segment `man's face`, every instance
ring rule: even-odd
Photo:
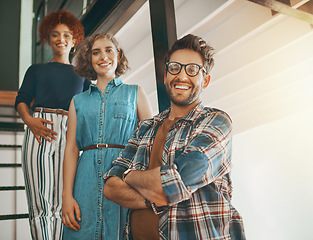
[[[176,76],[166,71],[164,82],[169,98],[173,104],[180,106],[185,106],[189,105],[193,103],[198,103],[200,100],[200,94],[204,88],[208,86],[210,78],[209,73],[205,76],[202,69],[197,75],[192,77],[186,74],[184,65],[180,72]],[[194,63],[203,66],[202,56],[199,53],[189,49],[182,49],[174,52],[171,56],[169,62],[176,62],[182,64],[187,64]]]

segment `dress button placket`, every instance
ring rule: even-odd
[[[100,95],[102,100],[101,107],[99,122],[100,122],[99,126],[99,130],[98,137],[99,135],[98,142],[99,144],[103,143],[102,135],[104,128],[103,124],[104,120],[104,116],[105,100],[103,94],[101,93]],[[98,221],[101,222],[102,218],[102,203],[103,199],[102,188],[103,188],[101,179],[98,179],[99,192],[98,205],[99,206],[98,213]],[[102,165],[102,161],[101,160],[103,156],[102,156],[104,152],[103,153],[102,148],[99,148],[98,155],[98,173],[101,174]]]
[[[105,130],[105,117],[106,101],[107,97],[108,99],[109,92],[112,86],[111,87],[110,81],[105,91],[104,94],[101,94],[102,102],[100,112],[100,118],[99,129],[100,131],[98,137],[99,135],[99,143],[106,143],[104,137],[105,136],[103,133]],[[104,197],[102,191],[103,193],[103,185],[104,183],[102,178],[102,174],[101,170],[104,163],[100,157],[98,160],[98,167],[99,165],[98,174],[98,183],[100,187],[99,191],[99,195],[98,208],[99,209],[98,222],[101,222],[103,218],[104,220],[103,212],[102,207],[103,209],[103,201]],[[101,155],[99,152],[99,156],[103,157],[103,154],[106,154],[107,149],[103,149],[103,151],[101,151]]]

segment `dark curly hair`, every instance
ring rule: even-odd
[[[74,70],[79,75],[90,80],[94,80],[98,77],[92,66],[91,57],[91,53],[92,47],[95,41],[102,38],[110,40],[115,46],[119,54],[120,58],[115,73],[116,77],[118,77],[125,73],[129,68],[128,61],[125,55],[123,50],[120,48],[119,44],[115,38],[111,34],[107,33],[97,33],[87,38],[81,43],[78,46],[73,60]]]
[[[178,40],[176,40],[171,48],[168,52],[165,57],[165,64],[169,61],[171,56],[175,51],[185,49],[190,49],[195,51],[199,53],[202,57],[203,62],[203,66],[206,70],[208,74],[214,65],[214,61],[213,57],[214,53],[215,55],[214,48],[210,46],[207,42],[200,37],[190,34],[189,34]]]
[[[74,41],[75,39],[75,44],[74,49],[77,45],[84,40],[84,28],[78,18],[68,11],[64,9],[60,9],[60,10],[53,12],[52,12],[45,16],[40,24],[39,28],[40,42],[42,44],[45,42],[49,42],[49,35],[50,35],[53,28],[59,24],[65,24],[70,30],[72,33]]]

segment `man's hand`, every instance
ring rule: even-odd
[[[74,200],[73,196],[69,196],[67,197],[63,197],[62,202],[62,221],[65,226],[74,230],[74,231],[78,231],[81,228],[77,221],[75,219],[75,215],[76,215],[78,221],[81,221],[81,214],[79,206],[75,199]]]
[[[42,141],[41,143],[40,138],[41,137],[50,142],[56,139],[54,136],[58,134],[54,131],[45,126],[44,124],[53,124],[53,122],[47,120],[42,118],[35,118],[30,116],[25,123],[29,128],[36,138],[40,145],[42,145]]]

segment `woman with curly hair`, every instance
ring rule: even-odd
[[[89,87],[90,81],[78,76],[73,70],[73,66],[70,64],[69,57],[71,49],[76,47],[84,38],[84,33],[82,25],[76,16],[65,10],[60,10],[49,14],[43,19],[39,28],[40,41],[43,45],[46,41],[51,48],[53,55],[49,63],[31,65],[25,74],[23,82],[16,98],[15,107],[24,122],[27,126],[22,149],[22,167],[24,175],[29,212],[29,220],[33,239],[62,239],[63,226],[61,218],[62,182],[62,173],[63,161],[66,137],[66,129],[69,105],[73,96],[81,92]],[[31,108],[32,114],[29,113]]]
[[[123,51],[113,36],[105,33],[98,33],[86,39],[79,47],[74,59],[75,65],[74,69],[83,77],[97,80],[96,85],[91,85],[89,89],[83,93],[74,96],[69,109],[69,119],[64,161],[64,181],[62,211],[62,218],[64,225],[64,239],[92,239],[96,240],[105,239],[122,239],[126,220],[126,210],[103,197],[103,189],[104,185],[103,176],[111,167],[113,162],[118,156],[119,152],[123,149],[134,130],[139,120],[152,117],[152,112],[146,96],[142,89],[137,85],[124,84],[119,77],[128,70],[128,61]]]

